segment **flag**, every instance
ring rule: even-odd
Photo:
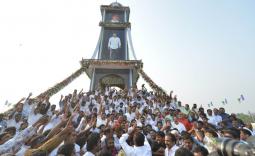
[[[212,101],[211,103],[210,103],[212,107],[213,105]]]
[[[228,103],[226,97],[225,100],[225,104],[227,104]]]
[[[245,100],[243,95],[241,94],[240,98],[243,102]]]

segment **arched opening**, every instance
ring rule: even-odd
[[[124,89],[125,87],[125,83],[124,79],[120,76],[119,75],[111,74],[112,75],[107,75],[101,78],[99,82],[100,88],[104,88],[103,89],[107,86],[112,87],[117,87],[121,89]]]

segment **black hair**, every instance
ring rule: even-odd
[[[133,137],[134,141],[134,144],[137,146],[143,146],[144,145],[145,137],[141,132],[138,132],[134,134],[134,139]]]
[[[9,133],[10,133],[14,135],[16,132],[16,128],[14,127],[8,127],[3,131]]]
[[[157,142],[155,141],[151,141],[151,145],[150,143],[152,151],[152,152],[156,152],[160,149],[161,145]]]
[[[252,135],[251,131],[250,131],[246,129],[241,129],[240,132],[242,132],[247,135],[251,136]]]
[[[155,134],[161,137],[165,137],[165,133],[161,131],[159,131]]]
[[[67,156],[71,156],[74,151],[74,144],[65,144],[61,146],[60,146],[57,152],[57,154],[61,154]]]
[[[169,137],[170,137],[172,142],[176,143],[177,139],[176,139],[175,135],[169,132],[165,135]]]
[[[206,132],[207,133],[209,133],[215,138],[219,137],[218,136],[217,132],[211,129],[207,129]]]
[[[189,150],[183,147],[180,147],[180,148],[176,150],[175,155],[176,156],[194,156],[192,152]]]
[[[191,135],[189,134],[184,134],[184,136],[183,134],[181,138],[184,140],[191,140],[193,143],[194,141]]]
[[[98,156],[112,156],[112,153],[108,150],[105,148],[103,148],[103,149],[99,151]]]
[[[87,151],[92,151],[97,145],[100,139],[100,137],[99,133],[94,132],[90,134],[87,140]]]
[[[201,152],[202,156],[207,156],[209,153],[207,149],[201,146],[196,146],[193,151],[193,153],[197,153]]]

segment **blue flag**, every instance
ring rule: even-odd
[[[245,100],[243,95],[241,94],[240,98],[243,102]]]
[[[225,104],[227,104],[228,103],[226,97],[225,100]]]

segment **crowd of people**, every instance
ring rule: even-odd
[[[92,156],[96,155],[101,156],[149,156],[153,155],[158,156],[205,156],[211,153],[215,150],[209,143],[214,138],[226,137],[240,141],[245,141],[250,136],[254,135],[252,127],[250,123],[245,123],[234,114],[229,114],[225,112],[224,108],[217,108],[204,110],[204,107],[199,107],[195,104],[182,104],[172,92],[168,95],[164,95],[149,91],[143,86],[141,89],[133,88],[129,90],[117,90],[113,88],[107,87],[103,90],[98,90],[90,92],[86,92],[74,90],[73,93],[61,97],[58,104],[51,104],[48,96],[38,99],[32,98],[31,92],[27,98],[23,98],[17,103],[12,111],[0,114],[0,155],[33,156]]]

